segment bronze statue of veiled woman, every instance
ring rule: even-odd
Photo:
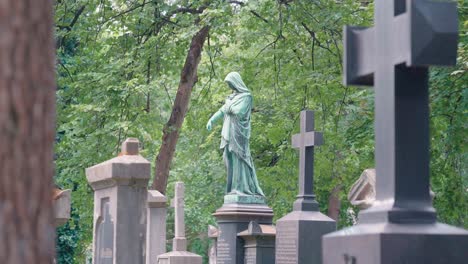
[[[251,131],[251,112],[253,100],[250,91],[243,82],[239,73],[235,72],[231,72],[226,76],[225,81],[233,93],[227,97],[225,104],[211,117],[207,124],[207,129],[211,130],[213,123],[222,118],[224,118],[220,148],[224,150],[223,156],[227,172],[227,182],[225,202],[256,203],[264,203],[264,194],[259,185],[256,175],[255,169],[250,150],[249,142]]]

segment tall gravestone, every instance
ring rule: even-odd
[[[292,139],[292,146],[300,149],[299,166],[299,193],[296,200],[293,205],[293,211],[277,221],[276,252],[276,264],[321,264],[321,237],[325,234],[336,230],[336,224],[334,220],[323,214],[319,210],[319,206],[313,191],[314,146],[322,145],[323,141],[322,133],[314,131],[314,111],[301,111],[300,125],[301,129],[300,134],[294,135]]]
[[[173,246],[172,251],[158,256],[157,261],[158,264],[202,264],[202,257],[196,254],[187,251],[187,241],[185,236],[184,197],[185,187],[182,182],[176,182],[175,189],[175,197],[173,201],[175,213],[175,236],[173,240]]]
[[[358,225],[325,236],[323,240],[324,264],[344,263],[367,264],[413,263],[435,264],[444,263],[458,264],[467,263],[468,257],[468,231],[438,223],[429,192],[429,112],[428,65],[454,65],[456,61],[458,26],[456,4],[423,0],[375,0],[375,26],[371,28],[353,27],[345,27],[345,85],[375,85],[375,120],[376,200],[369,209],[360,212]]]
[[[55,219],[55,226],[58,227],[65,224],[70,218],[71,208],[71,190],[65,190],[55,189],[54,192],[53,203]]]
[[[146,218],[147,186],[150,176],[150,163],[139,154],[139,143],[137,139],[127,139],[122,146],[122,155],[86,169],[87,180],[94,190],[94,217],[93,240],[93,264],[143,264],[145,260],[144,254],[145,250]]]
[[[166,253],[166,229],[167,207],[167,198],[158,191],[154,190],[148,190],[147,209],[147,227],[146,240],[147,238],[146,247],[146,264],[151,264],[156,262],[159,255]]]
[[[211,243],[208,249],[208,256],[209,260],[208,263],[211,264],[217,264],[217,241],[219,233],[219,230],[215,227],[211,225],[209,225],[208,230],[208,237],[211,239]]]

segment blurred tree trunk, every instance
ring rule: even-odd
[[[339,195],[341,191],[343,186],[339,184],[334,187],[329,197],[328,206],[328,211],[327,215],[331,218],[338,222],[339,220],[340,211],[341,207],[341,203]]]
[[[167,181],[169,176],[170,166],[175,153],[176,145],[179,137],[179,133],[183,123],[188,107],[193,87],[197,81],[197,69],[201,58],[201,54],[203,46],[209,31],[209,26],[205,26],[199,30],[192,39],[191,43],[181,75],[179,86],[173,106],[171,115],[163,130],[162,142],[156,161],[154,181],[152,185],[152,189],[155,189],[164,194],[166,193]]]
[[[52,264],[54,255],[55,228],[53,224],[52,191],[53,163],[53,145],[55,134],[55,72],[52,5],[52,0],[0,0],[0,171],[0,263],[5,264]]]

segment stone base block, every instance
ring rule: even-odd
[[[57,190],[58,194],[58,196],[54,198],[53,206],[54,206],[55,221],[55,225],[56,227],[60,226],[64,224],[70,219],[71,205],[71,190]]]
[[[276,264],[322,264],[321,251],[321,240],[323,235],[332,232],[336,230],[336,222],[327,216],[317,211],[293,211],[277,221],[276,252]]]
[[[257,195],[242,195],[232,194],[228,194],[224,196],[224,204],[231,204],[235,203],[240,204],[266,204],[266,200],[265,197]]]
[[[202,257],[196,254],[190,252],[184,251],[173,251],[175,252],[166,253],[158,256],[158,264],[202,264]]]
[[[348,264],[420,264],[463,264],[468,262],[468,231],[439,223],[435,224],[398,224],[384,223],[382,224],[361,224],[326,235],[323,239],[323,248],[324,264],[335,264],[339,263]]]

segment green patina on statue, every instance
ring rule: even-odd
[[[207,124],[207,129],[211,130],[213,124],[220,118],[224,118],[220,148],[225,150],[223,156],[227,172],[227,182],[226,195],[224,201],[226,203],[265,203],[264,194],[259,185],[250,151],[249,140],[251,132],[251,125],[250,127],[252,105],[253,101],[251,93],[242,80],[240,74],[236,72],[231,72],[226,76],[225,81],[234,92],[227,97],[225,104],[211,117]]]

